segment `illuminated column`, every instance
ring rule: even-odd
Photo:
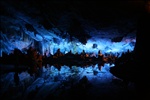
[[[51,43],[49,47],[50,49],[50,53],[53,55],[54,54],[53,49],[53,43]]]
[[[42,55],[44,55],[44,50],[45,52],[43,44],[42,47]]]
[[[73,46],[72,53],[75,54],[76,54],[77,50],[77,47],[75,42],[73,40],[72,45]]]
[[[0,50],[0,57],[2,57],[2,50]]]

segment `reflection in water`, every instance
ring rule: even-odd
[[[99,80],[104,82],[111,81],[111,80],[113,76],[109,71],[110,67],[112,67],[114,66],[107,63],[106,62],[103,66],[99,64],[92,65],[88,66],[65,66],[67,65],[60,66],[56,66],[47,64],[45,68],[45,66],[35,69],[29,69],[26,71],[21,71],[23,72],[15,70],[15,72],[11,72],[9,73],[14,73],[14,75],[13,79],[16,85],[19,85],[19,83],[22,83],[18,81],[23,81],[23,79],[29,78],[29,76],[35,79],[33,80],[36,80],[38,78],[43,78],[44,81],[47,82],[65,81],[67,81],[70,79],[74,79],[72,78],[79,80],[84,76],[87,76],[89,80],[90,79],[91,79],[96,76],[96,77],[100,78]],[[9,75],[10,74],[6,73],[7,74]]]
[[[109,85],[112,81],[114,78],[114,77],[109,71],[110,67],[114,67],[112,65],[108,64],[104,64],[104,66],[99,66],[99,64],[97,64],[89,66],[82,67],[78,66],[68,66],[64,65],[59,68],[61,69],[59,69],[55,66],[47,64],[47,67],[42,67],[37,69],[37,73],[33,73],[32,77],[27,71],[25,71],[16,73],[14,72],[7,73],[6,75],[1,75],[2,80],[1,78],[2,87],[6,87],[1,89],[1,94],[3,94],[2,97],[4,96],[7,98],[6,94],[7,96],[8,94],[10,99],[11,98],[15,95],[14,94],[10,94],[11,88],[17,88],[13,90],[15,94],[20,94],[17,96],[23,96],[23,98],[28,99],[33,99],[33,97],[36,99],[41,99],[45,98],[50,95],[48,94],[55,95],[70,95],[75,94],[79,96],[80,95],[79,91],[82,92],[81,95],[84,91],[85,94],[85,91],[83,90],[90,88],[92,84],[92,88],[97,90],[97,86],[99,89],[99,86],[107,87],[108,90]],[[115,91],[113,87],[112,91],[110,88],[108,92]],[[66,92],[68,91],[73,91],[71,92]],[[60,94],[60,93],[64,93],[65,94]],[[95,85],[96,88],[94,88]],[[93,95],[92,92],[91,95]],[[13,80],[15,81],[10,81]],[[18,84],[17,86],[15,85]],[[96,90],[91,90],[94,91]],[[14,74],[14,78],[13,76]]]
[[[34,73],[34,75],[40,77],[44,78],[44,79],[46,82],[51,81],[65,81],[71,78],[77,78],[78,80],[82,78],[83,76],[87,76],[89,78],[96,76],[100,77],[101,79],[101,80],[105,81],[107,80],[108,82],[110,78],[110,81],[113,76],[109,71],[110,66],[111,67],[113,67],[108,64],[104,64],[104,66],[100,66],[99,64],[88,66],[83,67],[77,66],[70,66],[72,67],[64,65],[58,68],[58,66],[49,65],[48,63],[47,67],[43,67],[38,69],[38,73]]]

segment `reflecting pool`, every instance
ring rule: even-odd
[[[109,98],[120,98],[121,96],[124,92],[122,92],[123,87],[123,83],[122,80],[116,77],[109,72],[110,68],[114,66],[113,64],[111,65],[107,63],[106,63],[102,66],[98,64],[97,64],[89,66],[68,66],[64,65],[59,67],[57,66],[47,64],[46,68],[45,66],[44,66],[38,69],[37,68],[37,73],[30,74],[27,70],[17,71],[15,71],[9,70],[9,72],[1,74],[1,93],[0,97],[2,97],[8,99],[21,99],[25,100],[29,99],[38,100],[44,100],[52,98],[55,100],[58,99],[70,99],[74,97],[83,97],[81,96],[91,97],[97,99],[101,97],[108,99]],[[129,84],[130,90],[128,91],[134,91],[134,85],[135,84],[131,83]],[[7,67],[5,67],[5,71],[7,69],[8,71]]]

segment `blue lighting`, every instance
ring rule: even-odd
[[[59,47],[62,53],[66,53],[70,51],[71,50],[73,54],[77,53],[81,53],[83,49],[84,51],[88,53],[93,53],[97,54],[99,49],[100,50],[101,50],[103,54],[106,53],[112,52],[113,53],[119,52],[120,53],[125,52],[128,50],[133,51],[135,42],[135,37],[131,38],[126,37],[121,40],[123,41],[117,42],[112,42],[111,40],[111,36],[108,36],[108,39],[102,38],[100,34],[104,34],[104,32],[92,28],[88,30],[86,28],[85,31],[91,35],[93,37],[88,39],[86,44],[82,44],[78,39],[72,38],[72,41],[70,41],[70,37],[66,30],[61,31],[56,27],[54,27],[50,29],[46,29],[43,25],[39,24],[40,23],[40,19],[35,19],[21,12],[17,11],[14,10],[16,9],[8,9],[13,11],[15,13],[12,13],[14,17],[1,16],[1,23],[2,29],[0,35],[1,33],[1,43],[0,56],[2,56],[2,52],[9,53],[7,54],[11,53],[14,48],[17,48],[22,51],[29,48],[30,46],[35,47],[40,49],[39,51],[43,56],[46,50],[47,51],[52,54],[56,52]],[[111,29],[106,32],[106,33],[110,32],[110,34],[115,30]],[[65,35],[65,38],[63,38],[63,35]],[[94,49],[93,45],[95,45]]]
[[[3,44],[1,51],[9,53],[11,53],[11,51],[15,48],[19,48],[17,49],[23,50],[25,48],[29,49],[27,48],[32,44],[34,47],[34,41],[40,42],[41,46],[42,56],[47,49],[48,51],[48,52],[52,54],[56,53],[57,49],[60,48],[61,52],[65,54],[66,53],[70,51],[70,50],[75,54],[76,52],[81,53],[83,49],[87,53],[93,53],[97,54],[100,49],[103,54],[106,53],[117,53],[127,52],[127,50],[133,51],[134,47],[135,46],[130,43],[134,41],[131,38],[130,42],[128,38],[128,42],[124,41],[119,42],[115,43],[114,41],[114,43],[109,40],[103,39],[99,39],[93,42],[93,41],[89,39],[85,45],[79,42],[70,42],[64,39],[60,39],[59,42],[60,43],[55,43],[52,39],[51,41],[51,36],[45,36],[47,39],[47,40],[42,39],[42,37],[38,35],[35,37],[34,35],[30,34],[30,36],[27,36],[27,38],[20,40],[17,39],[15,40],[10,39],[2,34],[2,37],[1,44]],[[97,44],[97,47],[95,48],[93,48],[93,44]],[[5,38],[7,39],[4,39]],[[48,39],[49,38],[49,41]]]

